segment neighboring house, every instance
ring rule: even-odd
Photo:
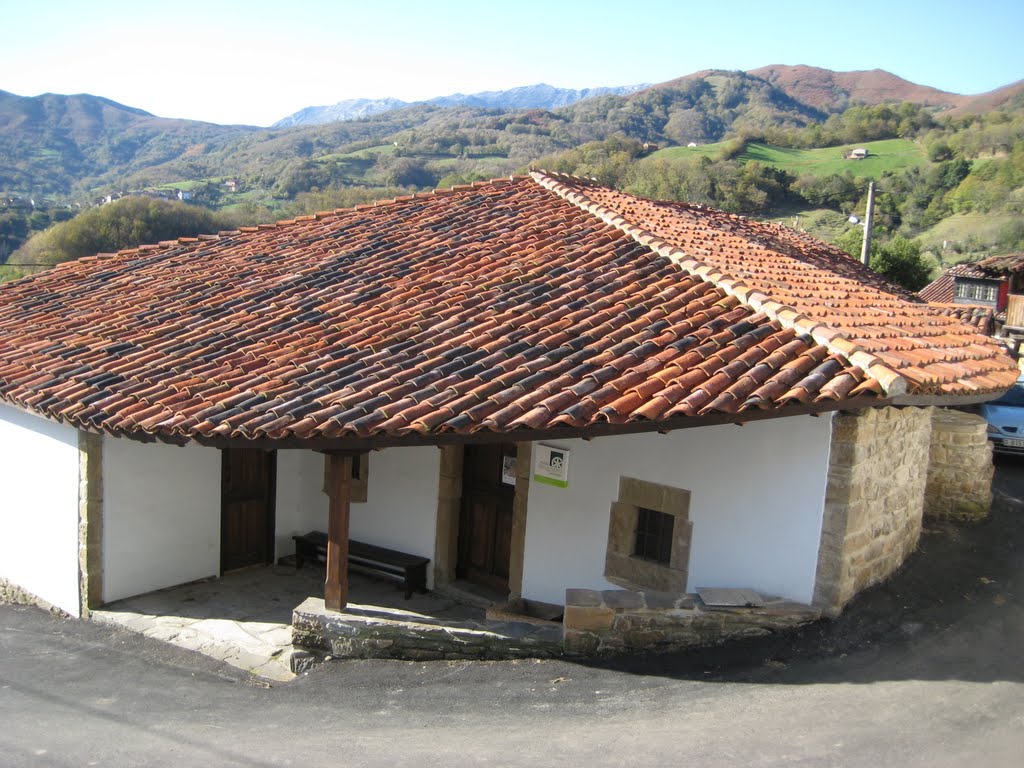
[[[1018,369],[995,342],[891,285],[834,247],[792,230],[689,204],[638,199],[574,177],[537,172],[215,235],[187,238],[72,262],[0,287],[0,577],[78,616],[105,602],[275,559],[293,552],[292,535],[316,529],[329,531],[327,607],[345,604],[343,541],[348,537],[432,558],[431,586],[466,579],[505,595],[561,605],[578,588],[679,594],[700,587],[748,588],[837,612],[858,591],[889,576],[917,544],[926,487],[940,470],[929,464],[933,407],[992,399],[1015,383]]]
[[[1001,281],[999,311],[1005,312],[1004,333],[1019,340],[1024,334],[1024,253],[1014,253],[990,257],[979,262],[977,266],[988,278]]]
[[[866,148],[856,148],[848,151],[844,155],[845,159],[861,160],[867,158],[869,153]]]
[[[917,293],[925,301],[947,304],[965,304],[992,308],[996,313],[1006,309],[1007,283],[1005,279],[981,268],[979,264],[956,264],[946,270],[934,281]]]
[[[981,269],[978,264],[956,264],[946,270],[934,281],[918,292],[918,297],[936,305],[943,312],[977,328],[988,336],[996,333],[997,320],[1003,320],[1007,302],[1007,281]]]
[[[177,190],[177,196],[178,200],[183,201],[190,201],[194,198],[192,192],[184,190]]]

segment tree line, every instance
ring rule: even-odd
[[[557,111],[456,109],[419,106],[360,121],[319,126],[312,130],[254,134],[194,157],[192,173],[203,173],[206,165],[228,160],[226,153],[240,153],[253,163],[251,175],[238,177],[241,188],[264,191],[235,201],[210,181],[196,190],[231,206],[216,215],[191,206],[141,198],[104,206],[39,234],[46,222],[34,213],[34,224],[8,212],[0,214],[0,238],[6,235],[9,251],[36,232],[12,260],[22,263],[48,263],[201,231],[212,231],[387,197],[413,190],[471,182],[536,167],[596,178],[599,182],[645,197],[691,201],[758,218],[803,207],[846,212],[862,209],[867,182],[851,170],[829,175],[795,174],[745,157],[752,142],[792,148],[848,145],[896,137],[911,138],[924,146],[929,164],[882,175],[876,218],[879,248],[895,241],[893,252],[907,254],[906,242],[951,214],[1021,213],[1024,183],[1024,104],[1014,102],[987,114],[946,118],[916,104],[856,106],[826,117],[783,97],[760,79],[727,75],[679,81],[635,95],[598,97]],[[690,137],[712,139],[731,136],[715,152],[670,159],[648,151],[651,141],[681,143]],[[1024,219],[1001,229],[991,244],[1002,250],[1024,249]],[[179,160],[143,173],[171,172]],[[902,278],[909,287],[919,279]],[[391,142],[381,145],[382,132]]]

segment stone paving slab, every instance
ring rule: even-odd
[[[280,682],[292,680],[292,612],[311,595],[322,595],[323,571],[312,566],[299,570],[284,565],[243,571],[117,601],[91,613],[93,619],[125,628],[211,657],[247,671],[254,676]],[[407,601],[394,582],[356,573],[350,573],[350,594],[366,617],[380,615],[435,626],[481,619],[484,612],[437,593],[417,594]]]

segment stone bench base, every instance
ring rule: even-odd
[[[292,644],[303,653],[296,654],[296,663],[306,665],[326,655],[336,658],[387,658],[412,660],[548,658],[562,653],[562,633],[560,625],[541,626],[523,622],[501,621],[433,623],[403,619],[400,611],[391,612],[383,607],[350,605],[342,612],[326,611],[322,598],[309,598],[293,611]]]
[[[564,617],[564,651],[571,655],[609,655],[642,651],[665,651],[721,644],[729,639],[762,636],[821,619],[821,612],[812,606],[764,596],[764,605],[759,607],[707,607],[696,594],[614,590],[568,589],[566,593],[566,607]]]
[[[564,622],[497,621],[432,623],[428,620],[409,621],[407,613],[376,606],[349,605],[344,612],[326,611],[321,598],[307,598],[293,613],[292,639],[297,652],[293,657],[293,671],[298,672],[324,658],[382,658],[414,660],[548,658],[564,655],[601,656],[635,652],[662,651],[717,645],[732,639],[761,636],[789,629],[820,619],[822,612],[810,606],[767,596],[762,607],[707,607],[696,594],[574,589],[566,591]]]

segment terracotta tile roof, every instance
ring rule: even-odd
[[[952,303],[942,303],[932,302],[931,305],[936,312],[947,315],[975,328],[981,333],[991,336],[995,330],[995,321],[1006,314],[1004,313],[996,314],[994,308],[990,306]]]
[[[1004,275],[1024,271],[1024,253],[1014,253],[994,256],[979,261],[977,265],[983,272],[985,276],[1000,275]]]
[[[962,277],[980,279],[991,279],[992,275],[981,270],[977,265],[964,263],[955,265],[945,270],[938,278],[918,292],[918,296],[925,301],[944,304],[952,304],[954,300],[954,289],[955,277]]]
[[[951,320],[937,317],[842,261],[833,250],[808,238],[703,209],[638,200],[569,180],[626,208],[636,225],[593,212],[565,192],[566,180],[537,174],[424,194],[209,237],[189,238],[82,260],[0,287],[0,400],[73,424],[116,434],[177,440],[286,440],[333,447],[369,440],[392,443],[474,432],[577,431],[604,425],[678,426],[697,415],[779,413],[805,405],[836,408],[909,390],[957,394],[1005,390],[1009,362],[990,342]],[[656,225],[679,243],[643,242],[635,227]],[[747,286],[721,273],[725,266],[747,281]],[[676,245],[704,258],[700,264]]]
[[[761,223],[696,205],[641,199],[577,178],[543,174],[537,180],[572,202],[606,220],[677,264],[686,273],[704,276],[751,306],[803,332],[878,378],[887,394],[966,395],[1000,391],[1012,385],[1015,366],[994,341],[984,338],[952,317],[934,312],[917,298],[877,276],[837,248],[781,226]]]

